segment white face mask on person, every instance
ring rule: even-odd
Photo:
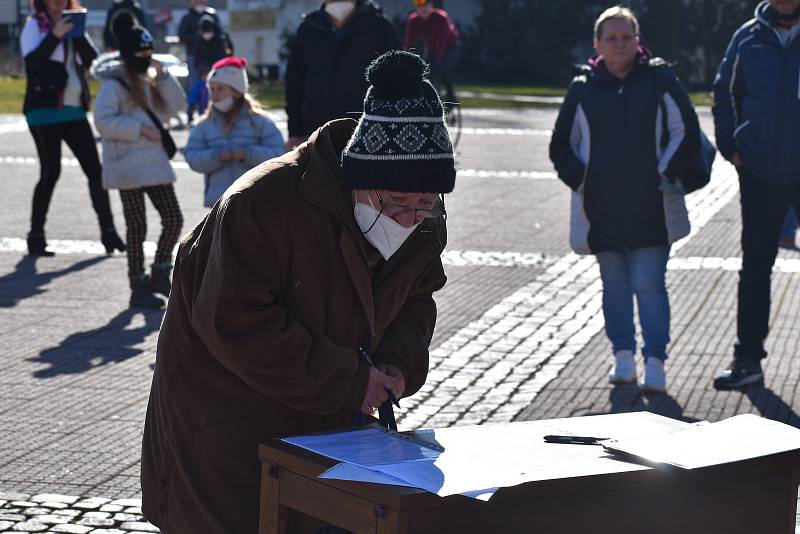
[[[326,4],[325,9],[328,14],[337,21],[342,21],[347,18],[355,8],[355,3],[348,1],[334,1]]]
[[[225,113],[231,110],[234,105],[234,101],[233,97],[229,96],[221,100],[212,102],[213,107],[218,111]]]
[[[213,39],[215,34],[213,33],[215,32],[204,32],[202,33],[201,34],[201,38],[206,41],[209,41]]]
[[[366,239],[378,250],[384,259],[388,260],[397,251],[413,232],[419,224],[418,223],[406,228],[393,219],[383,214],[373,206],[370,198],[370,206],[357,201],[354,207],[354,214],[358,225]]]

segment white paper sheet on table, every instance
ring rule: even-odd
[[[753,414],[743,414],[721,421],[700,426],[693,426],[681,431],[672,433],[653,439],[622,439],[616,442],[604,443],[605,447],[612,451],[618,451],[636,456],[652,462],[668,464],[687,469],[700,468],[760,457],[800,449],[800,430],[785,424],[760,417]]]
[[[660,426],[663,431],[675,430],[689,425],[655,415],[641,413],[603,415],[579,418],[471,427],[455,427],[419,432],[418,437],[434,440],[445,449],[443,453],[399,438],[375,428],[339,433],[283,438],[287,442],[329,457],[387,475],[441,496],[464,494],[486,500],[499,488],[513,486],[526,482],[642,470],[649,467],[614,459],[597,446],[544,443],[544,435],[557,433],[598,434],[610,438],[628,438],[651,434]],[[364,478],[374,478],[373,474],[366,474]]]

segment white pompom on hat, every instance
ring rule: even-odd
[[[247,62],[245,58],[232,57],[228,57],[214,63],[207,77],[207,83],[214,82],[221,83],[229,86],[242,94],[246,94],[248,89],[248,80],[246,68]]]

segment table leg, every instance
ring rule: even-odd
[[[287,534],[288,516],[288,508],[280,504],[280,469],[276,466],[264,463],[262,465],[260,508],[259,527],[259,534]]]
[[[400,512],[391,509],[387,509],[379,504],[376,513],[377,517],[376,526],[376,534],[406,534],[408,531],[408,514],[405,512]]]

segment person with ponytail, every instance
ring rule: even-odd
[[[211,208],[234,181],[250,169],[285,152],[284,138],[274,123],[263,113],[259,104],[247,93],[248,81],[245,58],[228,57],[215,63],[206,79],[212,104],[192,131],[184,155],[190,167],[194,170],[205,174],[204,205]]]
[[[47,249],[44,228],[49,205],[61,170],[61,141],[65,141],[77,159],[88,180],[91,202],[98,219],[102,243],[108,253],[125,250],[125,245],[116,232],[107,191],[102,186],[102,170],[92,130],[87,120],[91,97],[84,72],[97,56],[97,51],[87,33],[72,36],[74,25],[64,10],[81,8],[77,0],[33,0],[34,13],[27,21],[20,35],[21,52],[24,58],[27,82],[23,111],[35,143],[40,162],[40,175],[33,194],[30,232],[27,237],[28,254],[32,256],[53,256],[53,252]]]
[[[185,107],[186,99],[183,90],[174,77],[152,58],[153,40],[149,32],[126,17],[120,17],[113,29],[118,40],[120,50],[100,57],[92,67],[92,74],[102,82],[95,106],[95,124],[102,137],[104,162],[103,183],[106,189],[119,189],[127,228],[127,253],[132,307],[159,308],[165,304],[155,293],[169,297],[172,254],[183,224],[183,218],[173,186],[176,177],[169,160],[172,154],[167,154],[165,139],[170,137],[162,123]],[[144,199],[147,195],[161,217],[162,228],[150,277],[145,274],[143,247],[147,227]]]

